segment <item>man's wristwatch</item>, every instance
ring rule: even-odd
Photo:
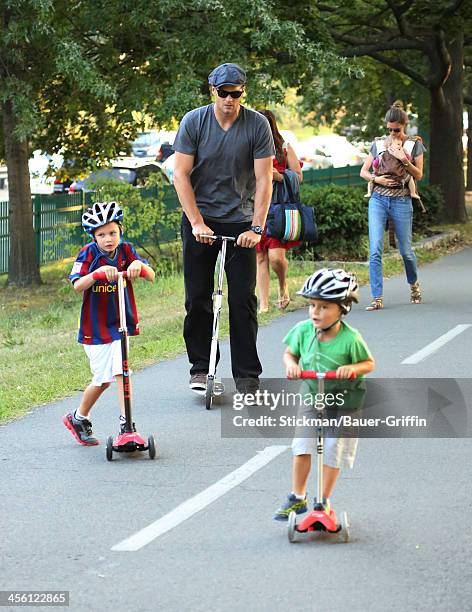
[[[252,226],[251,225],[250,230],[259,235],[262,235],[264,230],[264,228],[260,226]]]

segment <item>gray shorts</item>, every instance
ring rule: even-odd
[[[334,468],[352,468],[354,464],[358,442],[358,438],[344,437],[328,437],[324,436],[324,464]],[[294,456],[307,454],[312,455],[316,453],[316,434],[312,437],[308,438],[294,438],[292,442],[292,452]]]
[[[358,441],[357,432],[357,428],[351,427],[343,427],[339,429],[332,426],[327,426],[323,428],[324,438],[324,464],[334,468],[352,468],[354,464]],[[292,452],[294,456],[307,454],[312,455],[316,453],[317,431],[316,426],[304,426],[295,430],[295,436],[292,442]],[[309,418],[317,417],[321,415],[327,417],[335,416],[335,412],[327,411],[321,413],[309,406],[300,406],[298,412],[298,416],[305,416]]]

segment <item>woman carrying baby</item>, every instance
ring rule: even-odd
[[[387,220],[392,220],[410,289],[410,301],[414,304],[421,304],[421,294],[417,274],[417,264],[415,255],[412,249],[412,229],[413,209],[409,183],[410,177],[417,181],[423,177],[423,156],[425,149],[420,138],[411,138],[405,133],[408,117],[401,102],[397,101],[390,108],[385,117],[387,136],[375,139],[361,169],[360,176],[371,183],[372,188],[368,211],[370,258],[370,279],[372,302],[366,309],[370,311],[383,309],[383,282],[382,261],[384,232]]]

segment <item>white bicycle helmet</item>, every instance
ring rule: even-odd
[[[109,202],[96,202],[82,214],[82,225],[84,229],[89,235],[93,236],[95,230],[100,227],[114,221],[118,223],[122,221],[124,214],[122,210],[115,201]]]
[[[359,296],[359,289],[356,276],[341,269],[327,268],[323,268],[311,275],[305,282],[301,290],[297,294],[309,299],[319,299],[332,302],[339,304],[344,314],[348,314],[351,309],[352,302],[358,302]]]

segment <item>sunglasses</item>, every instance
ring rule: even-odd
[[[387,133],[391,133],[392,132],[397,133],[401,132],[401,128],[385,128],[387,129]]]
[[[244,92],[239,90],[233,91],[229,91],[222,89],[216,89],[217,93],[220,98],[226,98],[229,96],[233,99],[237,99],[241,97]]]

